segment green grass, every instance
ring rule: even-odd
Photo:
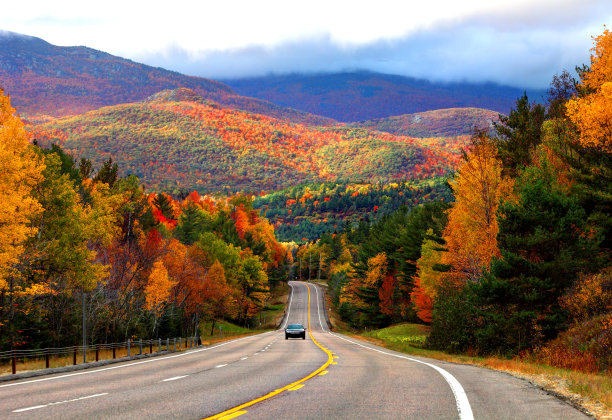
[[[224,337],[240,335],[250,333],[254,331],[227,321],[216,321],[215,324],[213,334],[211,334],[212,321],[208,321],[206,322],[200,322],[200,332],[203,339],[218,338],[220,337],[220,327]]]
[[[408,347],[421,348],[425,343],[425,341],[429,333],[430,327],[424,325],[403,323],[391,326],[383,329],[370,331],[362,334],[364,336],[379,339],[398,346],[402,348],[408,346]]]

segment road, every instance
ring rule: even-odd
[[[584,419],[588,417],[572,407],[523,381],[505,374],[473,366],[454,364],[401,354],[328,331],[323,320],[320,289],[315,285],[291,281],[292,292],[286,323],[301,323],[311,328],[306,340],[298,339],[285,340],[282,330],[234,340],[210,347],[95,369],[10,382],[0,385],[0,418],[7,419],[98,419],[163,418],[200,419],[204,418],[279,419],[299,418],[324,419],[380,419]]]

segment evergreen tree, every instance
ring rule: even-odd
[[[516,109],[512,109],[508,116],[499,115],[500,123],[495,123],[495,129],[498,149],[505,168],[513,175],[517,174],[518,169],[528,166],[531,162],[531,153],[540,142],[541,132],[541,127],[545,119],[545,107],[539,104],[530,103],[526,93],[516,101]]]
[[[158,193],[153,201],[153,203],[155,206],[162,214],[166,219],[172,220],[175,218],[173,209],[170,201],[168,197],[163,193]]]
[[[196,205],[190,201],[183,211],[179,219],[177,228],[175,230],[176,237],[183,243],[187,245],[191,245],[197,241],[199,237],[206,229],[209,224],[206,214]]]
[[[109,188],[113,188],[118,178],[118,168],[117,163],[113,164],[112,160],[109,156],[109,159],[104,162],[102,166],[96,175],[93,179],[96,182],[100,182],[108,184]]]
[[[556,187],[551,175],[538,168],[529,168],[518,182],[519,203],[502,203],[499,210],[499,232],[498,239],[502,258],[493,260],[490,271],[480,282],[469,284],[478,312],[478,322],[475,332],[475,344],[481,350],[487,352],[517,353],[552,338],[566,326],[566,314],[559,304],[559,299],[575,281],[579,273],[597,270],[599,266],[598,256],[600,236],[587,225],[585,212],[576,199],[563,193]]]

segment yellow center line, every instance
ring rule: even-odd
[[[236,413],[245,408],[270,398],[283,392],[295,387],[300,384],[322,373],[333,361],[333,357],[331,352],[316,341],[311,332],[310,309],[311,295],[309,286],[307,283],[308,297],[308,318],[309,336],[314,343],[328,355],[327,361],[319,368],[307,376],[284,387],[271,392],[265,395],[215,415],[208,417],[202,420],[209,420],[225,418],[226,419],[233,418],[234,416],[230,417],[226,417],[230,415]],[[245,411],[236,415],[240,415],[246,413]],[[326,370],[323,374],[327,374]]]

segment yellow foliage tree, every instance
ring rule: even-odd
[[[162,260],[159,260],[154,263],[145,288],[145,306],[147,310],[153,311],[156,316],[160,315],[162,310],[170,296],[172,287],[176,284],[170,277],[166,268]]]
[[[612,153],[612,34],[606,28],[603,34],[594,38],[594,46],[592,50],[590,70],[582,75],[581,86],[588,94],[569,100],[567,106],[567,115],[579,130],[579,141],[583,146],[602,150],[608,153]]]
[[[42,207],[31,194],[34,187],[41,179],[41,172],[44,168],[29,148],[29,139],[22,122],[15,114],[15,110],[11,105],[9,99],[0,88],[0,238],[0,290],[7,288],[7,278],[12,274],[12,270],[24,251],[23,243],[29,237],[34,235],[38,229],[30,225],[31,219],[42,211]]]
[[[451,184],[455,197],[455,204],[448,212],[448,222],[443,235],[447,243],[448,252],[443,255],[441,262],[453,267],[448,274],[455,280],[463,281],[480,277],[482,268],[490,263],[492,256],[500,256],[497,241],[498,226],[496,212],[500,200],[510,198],[512,191],[512,181],[502,177],[502,163],[497,154],[497,149],[484,134],[473,138],[474,144],[466,162],[460,166],[457,177]]]

